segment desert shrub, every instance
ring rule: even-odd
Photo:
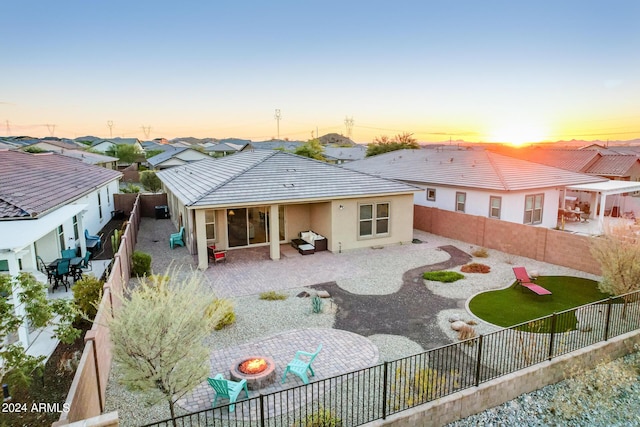
[[[585,371],[578,366],[572,366],[567,376],[572,377],[566,380],[566,386],[558,390],[551,401],[551,410],[567,420],[576,418],[587,412],[610,410],[615,410],[617,397],[625,392],[635,381],[636,377],[635,372],[620,359],[612,362],[603,361],[590,371]]]
[[[436,281],[448,283],[454,282],[461,279],[464,279],[465,276],[460,273],[453,271],[434,271],[432,272],[427,272],[423,273],[423,278],[426,280]]]
[[[139,186],[129,183],[126,187],[120,188],[120,192],[123,193],[140,193],[141,188]]]
[[[475,330],[472,326],[468,325],[466,325],[461,327],[458,331],[458,338],[461,342],[462,341],[473,338],[477,336],[477,334]]]
[[[343,425],[342,420],[334,414],[331,410],[327,409],[321,409],[307,416],[301,424],[293,424],[294,427],[342,427]]]
[[[478,263],[471,263],[461,267],[461,271],[467,273],[481,273],[485,274],[490,272],[490,267],[486,265]]]
[[[422,369],[417,369],[407,362],[401,362],[395,371],[395,378],[392,379],[390,390],[391,397],[388,403],[393,403],[395,410],[403,409],[421,404],[449,394],[459,387],[459,374],[453,370],[447,375],[429,367]],[[405,406],[401,406],[403,401]]]
[[[466,324],[469,325],[475,325],[479,324],[475,321],[473,320],[470,320],[466,321]]]
[[[215,330],[220,330],[226,326],[234,323],[236,318],[233,303],[230,299],[219,298],[214,300],[205,312],[205,317],[209,319],[212,322],[211,327]]]
[[[97,307],[102,297],[104,282],[94,276],[88,275],[75,282],[72,288],[74,302],[83,316],[93,320],[97,312]]]
[[[132,276],[138,277],[149,276],[151,273],[151,263],[152,259],[150,255],[146,253],[138,251],[134,251],[132,258],[132,270],[131,272]]]
[[[475,249],[472,253],[473,256],[479,258],[486,258],[490,255],[489,254],[486,248],[477,248],[479,249]]]
[[[260,294],[259,298],[262,300],[271,300],[269,301],[278,300],[283,300],[287,299],[287,295],[282,293],[278,293],[274,291],[267,291],[269,292],[264,292]]]

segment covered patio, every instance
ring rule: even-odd
[[[636,216],[636,206],[640,206],[640,201],[636,202],[628,194],[640,192],[640,182],[609,180],[609,181],[578,185],[567,186],[565,190],[565,205],[560,207],[565,208],[568,198],[573,202],[587,204],[591,207],[588,216],[585,217],[585,221],[563,221],[563,229],[581,234],[598,235],[603,233],[607,226],[622,223],[634,223]]]

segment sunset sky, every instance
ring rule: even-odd
[[[368,143],[376,136],[410,132],[421,141],[463,140],[512,142],[569,139],[627,140],[640,137],[640,0],[574,1],[474,1],[259,1],[48,1],[14,0],[3,3],[0,30],[0,134],[75,137],[87,135],[109,137],[108,121],[113,122],[112,135],[146,139],[142,126],[151,127],[149,137],[238,137],[258,141],[278,136],[274,109],[281,109],[280,137],[307,140],[312,132],[346,134],[345,117],[353,117],[353,140]]]

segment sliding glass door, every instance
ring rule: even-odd
[[[270,241],[269,234],[269,206],[261,207],[239,208],[227,209],[228,239],[229,243],[229,247],[238,247],[268,243]],[[280,205],[279,209],[280,241],[284,240],[285,235],[284,232],[284,207]]]

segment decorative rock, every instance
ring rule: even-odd
[[[305,298],[310,297],[310,294],[308,292],[304,291],[296,295],[297,297],[301,298]]]
[[[541,275],[540,274],[538,270],[533,270],[529,271],[530,278],[537,278]]]
[[[451,328],[456,331],[458,331],[467,326],[465,322],[461,321],[456,321],[451,323]]]
[[[328,291],[323,290],[319,290],[318,289],[317,294],[320,298],[330,298],[330,295]]]
[[[449,318],[449,322],[451,323],[463,320],[459,314],[452,314]]]

